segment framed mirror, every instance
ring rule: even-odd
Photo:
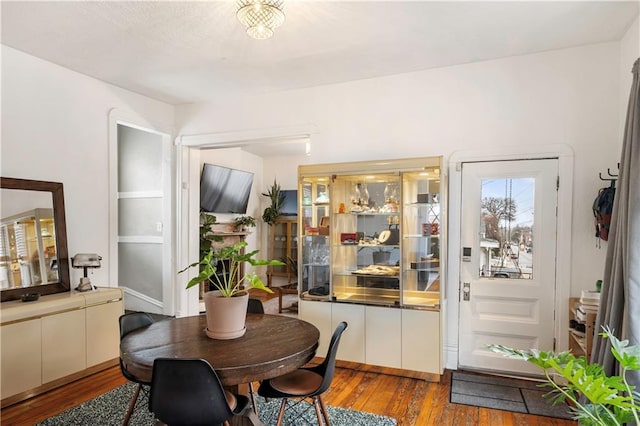
[[[68,256],[63,187],[63,183],[0,177],[0,294],[2,302],[18,299],[29,293],[49,294],[70,291],[69,260]]]

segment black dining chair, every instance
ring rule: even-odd
[[[264,314],[264,307],[260,299],[250,298],[248,299],[247,312],[249,313]],[[254,412],[257,414],[258,413],[257,404],[253,383],[249,381],[249,394]]]
[[[266,398],[282,398],[280,409],[276,426],[281,426],[289,398],[296,401],[291,406],[295,406],[311,398],[311,404],[315,409],[318,424],[330,426],[329,416],[321,396],[330,386],[334,375],[337,351],[340,338],[348,325],[343,321],[338,324],[332,336],[326,357],[322,364],[313,367],[301,368],[287,374],[262,382],[258,390],[258,394]]]
[[[248,313],[252,313],[263,314],[265,313],[263,304],[262,303],[260,299],[250,298],[248,300],[247,311]]]
[[[144,312],[131,312],[120,316],[119,318],[120,340],[133,331],[147,326],[153,323],[154,319],[148,314]],[[137,384],[135,390],[128,407],[122,425],[126,426],[137,405],[140,393],[147,395],[150,383],[139,379],[134,375],[128,371],[121,357],[120,356],[119,362],[121,372],[125,378],[132,382]]]
[[[228,425],[235,416],[242,416],[246,410],[249,402],[247,397],[229,392],[224,390],[220,381],[212,366],[204,359],[158,358],[154,360],[149,404],[149,408],[157,420],[171,426]]]

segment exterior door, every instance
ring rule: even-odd
[[[554,348],[554,315],[556,276],[556,232],[558,159],[462,163],[462,225],[461,236],[462,258],[460,274],[459,339],[459,367],[521,375],[539,375],[539,370],[527,362],[509,359],[488,350],[486,345],[497,344],[523,349],[536,348],[549,351]]]

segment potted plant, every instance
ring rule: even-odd
[[[286,196],[282,192],[279,184],[278,184],[274,178],[274,182],[266,193],[262,193],[263,196],[268,196],[272,204],[266,208],[263,213],[262,218],[269,226],[273,225],[276,221],[279,216]]]
[[[241,337],[246,332],[245,323],[249,288],[259,289],[270,293],[272,292],[255,273],[247,273],[240,276],[241,266],[246,262],[253,266],[280,266],[284,264],[277,260],[262,260],[254,258],[258,250],[245,253],[244,250],[247,244],[244,240],[232,246],[228,246],[216,249],[212,246],[203,258],[198,262],[193,263],[178,273],[182,273],[192,267],[199,267],[200,273],[188,282],[186,288],[190,288],[203,282],[212,284],[216,289],[205,293],[204,298],[207,320],[207,328],[205,332],[209,337],[219,339],[230,339]],[[221,271],[217,271],[217,265],[221,265]]]
[[[246,215],[244,216],[239,216],[234,219],[234,225],[237,231],[242,232],[248,232],[249,228],[254,228],[257,224],[255,219],[251,216]]]
[[[621,375],[607,377],[601,365],[595,363],[589,364],[584,356],[576,357],[567,351],[556,354],[551,351],[525,350],[512,349],[501,345],[489,345],[489,349],[512,358],[525,360],[543,369],[548,383],[544,386],[552,387],[552,402],[556,403],[566,400],[570,401],[576,419],[580,425],[621,425],[627,422],[634,422],[640,426],[640,394],[626,381],[626,372],[640,369],[640,346],[628,346],[629,342],[618,340],[607,327],[603,330],[602,336],[611,340],[611,351],[621,367]],[[558,374],[568,382],[562,385],[555,382],[550,372]],[[584,396],[588,402],[581,400],[580,395]]]

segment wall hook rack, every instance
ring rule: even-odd
[[[608,177],[604,177],[602,176],[602,172],[599,172],[599,176],[600,180],[604,181],[608,181],[612,182],[617,180],[618,174],[614,174],[612,173],[610,168],[607,168],[607,173]],[[619,167],[620,163],[617,163],[617,167],[619,171]]]

